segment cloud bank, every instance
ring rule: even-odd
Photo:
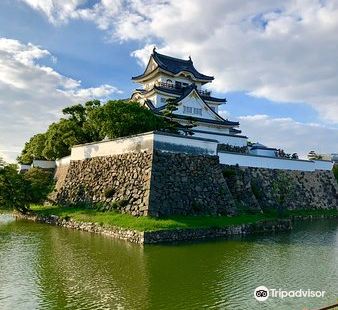
[[[338,46],[337,42],[338,24],[338,2],[334,0],[279,0],[275,1],[261,0],[244,1],[232,0],[214,0],[209,5],[203,0],[182,0],[178,1],[148,0],[101,0],[92,5],[88,1],[80,0],[22,0],[35,9],[41,12],[54,24],[66,23],[69,19],[80,19],[94,22],[98,28],[104,30],[111,38],[119,40],[137,40],[144,43],[144,47],[132,54],[142,61],[146,60],[149,54],[149,47],[156,43],[161,47],[161,51],[181,57],[192,55],[199,68],[209,74],[213,74],[216,78],[213,88],[221,92],[234,91],[244,91],[251,95],[281,102],[305,102],[318,112],[323,121],[338,125]]]
[[[0,38],[0,148],[0,155],[6,160],[14,160],[16,156],[21,150],[25,141],[34,134],[45,130],[49,124],[57,119],[62,108],[75,102],[82,102],[91,98],[105,98],[114,93],[120,92],[118,89],[110,85],[101,85],[97,87],[85,88],[81,87],[81,82],[60,74],[51,67],[39,65],[38,61],[45,57],[53,57],[50,52],[40,47],[30,43],[26,44],[15,40],[4,38]]]

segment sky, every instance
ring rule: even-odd
[[[14,161],[28,139],[34,134],[45,131],[50,123],[57,120],[65,106],[95,98],[105,101],[109,99],[129,98],[136,85],[131,81],[131,77],[142,73],[154,46],[162,53],[186,59],[191,56],[198,71],[216,78],[207,88],[216,96],[227,98],[227,104],[221,107],[221,114],[232,120],[239,120],[242,132],[253,142],[259,142],[272,147],[282,148],[289,153],[298,152],[303,158],[311,150],[323,153],[338,152],[338,0],[249,0],[138,0],[0,0],[0,156],[9,161]]]

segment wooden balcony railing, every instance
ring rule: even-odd
[[[176,83],[160,82],[156,82],[156,84],[154,85],[169,89],[174,89],[181,90],[187,86],[181,85],[183,84]],[[208,96],[208,98],[211,94],[211,91],[205,90],[197,90],[199,94],[203,96]]]

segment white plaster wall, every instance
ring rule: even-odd
[[[179,146],[192,147],[194,148],[203,150],[203,151],[210,155],[217,155],[217,142],[215,141],[211,141],[198,139],[197,140],[195,136],[191,137],[179,136],[175,135],[167,135],[156,133],[154,137],[155,141],[158,142],[166,143]]]
[[[334,163],[331,161],[315,160],[314,159],[315,166],[315,170],[332,170],[333,168]]]
[[[276,152],[275,150],[259,149],[252,149],[254,150],[250,150],[250,154],[259,156],[276,157]]]
[[[316,168],[316,164],[314,161],[296,160],[292,160],[276,158],[249,155],[235,154],[236,153],[219,152],[218,154],[221,164],[233,165],[237,165],[244,167],[255,167],[259,168],[280,169],[289,170],[310,171],[314,171]],[[325,170],[332,170],[330,169],[322,169]]]
[[[58,167],[65,166],[70,164],[71,156],[67,156],[56,160],[55,163],[56,163],[56,167]]]
[[[242,147],[247,145],[247,138],[242,137],[232,136],[218,135],[210,133],[203,133],[197,132],[194,134],[194,138],[195,137],[210,139],[217,140],[219,143],[224,144],[228,144],[234,146]]]
[[[214,120],[216,117],[214,113],[207,108],[206,107],[204,103],[197,95],[195,97],[194,94],[196,92],[192,92],[192,93],[183,99],[174,114],[178,114],[186,116],[198,117],[206,119]],[[202,115],[198,114],[190,113],[184,113],[184,109],[183,106],[185,106],[195,108],[202,109]]]
[[[220,127],[216,127],[218,125],[213,125],[214,127],[202,125],[198,125],[194,127],[192,129],[205,131],[224,134],[229,134],[229,128]]]
[[[44,169],[51,169],[55,168],[55,165],[56,167],[55,161],[39,160],[33,160],[31,167],[36,167]]]
[[[31,167],[31,165],[21,164],[19,164],[18,167],[18,171],[20,172],[29,170]]]
[[[122,138],[113,140],[104,141],[96,143],[84,144],[85,145],[74,146],[71,151],[71,160],[81,160],[101,156],[107,156],[137,151],[152,150],[153,142],[153,133],[147,133],[142,135],[137,135],[126,138]]]
[[[180,136],[162,133],[155,133],[152,132],[118,139],[86,144],[82,145],[74,146],[71,151],[71,155],[69,160],[82,160],[84,159],[102,156],[108,156],[132,152],[145,151],[145,150],[152,151],[155,142],[159,142],[157,145],[158,149],[171,152],[186,152],[191,153],[193,149],[193,154],[200,154],[217,155],[217,142],[215,141],[202,140],[192,137]],[[64,159],[65,163],[69,159]]]

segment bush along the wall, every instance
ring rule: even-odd
[[[333,168],[333,172],[338,183],[338,164],[335,164]]]

